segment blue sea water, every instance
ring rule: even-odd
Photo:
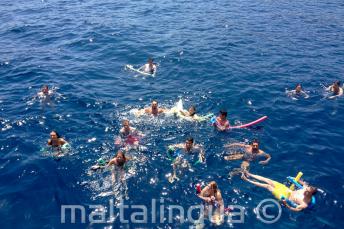
[[[267,1],[238,0],[228,1],[167,1],[81,0],[77,1],[53,0],[14,1],[2,0],[0,4],[0,208],[1,228],[187,228],[193,224],[187,221],[182,224],[175,215],[172,223],[120,224],[117,214],[113,223],[107,214],[108,222],[103,224],[81,223],[61,223],[61,205],[104,205],[108,214],[110,200],[125,196],[125,204],[145,204],[149,207],[152,199],[164,198],[164,205],[178,204],[184,207],[202,203],[195,195],[194,184],[215,180],[220,188],[226,205],[237,204],[245,206],[245,223],[233,225],[238,228],[343,228],[344,175],[343,168],[344,98],[327,100],[321,84],[329,84],[337,79],[343,80],[344,66],[344,3],[338,0],[328,1]],[[324,191],[318,194],[316,208],[295,214],[283,208],[281,218],[275,224],[264,224],[257,219],[254,209],[261,200],[272,197],[269,192],[244,182],[238,176],[228,180],[228,173],[241,163],[223,161],[225,143],[249,141],[257,137],[261,142],[261,148],[273,157],[266,167],[253,162],[250,171],[283,182],[286,176],[292,176],[302,170],[304,179]],[[145,152],[135,152],[139,160],[132,162],[127,182],[127,190],[119,190],[113,195],[102,195],[113,189],[109,172],[89,174],[89,169],[100,156],[110,157],[115,154],[114,138],[118,133],[123,118],[130,118],[133,125],[146,134],[143,144],[148,148]],[[192,123],[171,118],[145,119],[134,118],[128,111],[149,105],[152,99],[157,99],[163,107],[171,107],[181,97],[186,106],[195,105],[200,114],[216,113],[221,109],[228,109],[230,123],[244,123],[265,115],[269,116],[260,130],[238,130],[227,133],[217,133],[206,123]],[[180,181],[170,184],[165,176],[172,171],[165,153],[167,145],[183,142],[189,135],[205,147],[207,163],[184,173]],[[54,128],[72,145],[72,153],[57,161],[41,152]],[[148,57],[153,57],[159,66],[156,78],[144,78],[126,70],[123,66],[130,64],[138,66],[144,64]],[[284,93],[286,88],[292,89],[300,81],[311,97],[294,101]],[[50,103],[33,98],[44,84],[58,88]],[[87,208],[87,214],[95,210]],[[213,227],[207,221],[205,227]]]

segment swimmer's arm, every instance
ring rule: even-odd
[[[265,165],[263,164],[267,164],[271,159],[271,158],[270,154],[265,153],[264,151],[260,150],[261,152],[260,151],[261,156],[263,156],[267,159],[259,162],[259,163]]]
[[[162,113],[167,112],[167,109],[161,108],[159,108],[158,113]]]
[[[211,198],[209,197],[205,197],[205,194],[207,190],[207,187],[203,189],[199,195],[198,193],[198,197],[203,200],[207,202],[210,202],[211,200]]]
[[[145,64],[137,69],[139,70],[140,71],[141,71],[145,68],[146,64]]]
[[[246,145],[242,143],[234,143],[230,144],[227,144],[223,146],[227,148],[232,147],[238,146],[241,147],[246,147]]]
[[[325,88],[326,91],[331,91],[332,89],[332,85],[330,86]]]
[[[309,98],[309,96],[305,91],[301,91],[301,95],[302,93],[305,98]]]
[[[116,158],[112,159],[111,159],[106,166],[107,167],[108,167],[115,164],[116,162]]]
[[[189,116],[188,112],[186,111],[180,110],[179,112],[184,116]]]
[[[227,155],[229,156],[224,156],[224,159],[229,161],[238,160],[239,160],[243,159],[244,155],[243,153],[233,153],[231,154]]]
[[[52,141],[53,140],[49,139],[47,144],[50,145],[52,145]]]
[[[290,204],[289,206],[285,200],[284,199],[283,203],[288,209],[292,211],[297,212],[304,210],[306,207],[307,209],[307,205],[301,204],[303,205],[297,205],[297,207],[291,207]]]
[[[61,145],[63,145],[67,143],[67,141],[66,141],[62,138],[60,139]]]
[[[218,202],[221,208],[222,206],[223,208],[224,204],[223,199],[220,191],[219,192],[218,190],[217,195],[216,197]]]

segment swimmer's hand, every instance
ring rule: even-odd
[[[268,161],[264,160],[265,161],[260,161],[259,164],[264,165],[268,164]]]
[[[287,204],[286,200],[282,200],[282,204],[285,206],[287,206]]]

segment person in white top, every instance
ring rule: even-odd
[[[153,62],[153,59],[151,58],[149,58],[146,64],[139,68],[139,70],[144,72],[146,73],[153,74],[155,73],[157,68],[157,64]]]

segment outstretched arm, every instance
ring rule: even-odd
[[[290,204],[289,206],[285,200],[283,200],[283,204],[289,209],[292,211],[297,212],[304,210],[307,206],[301,205],[297,205],[297,207],[291,207]]]
[[[264,151],[260,150],[261,152],[259,153],[267,159],[264,160],[259,162],[259,164],[263,164],[264,165],[268,163],[271,159],[271,158],[270,154],[265,153]]]
[[[241,143],[230,143],[232,144],[227,144],[223,146],[227,148],[230,147],[236,147],[237,146],[241,147],[245,147],[248,145]]]

